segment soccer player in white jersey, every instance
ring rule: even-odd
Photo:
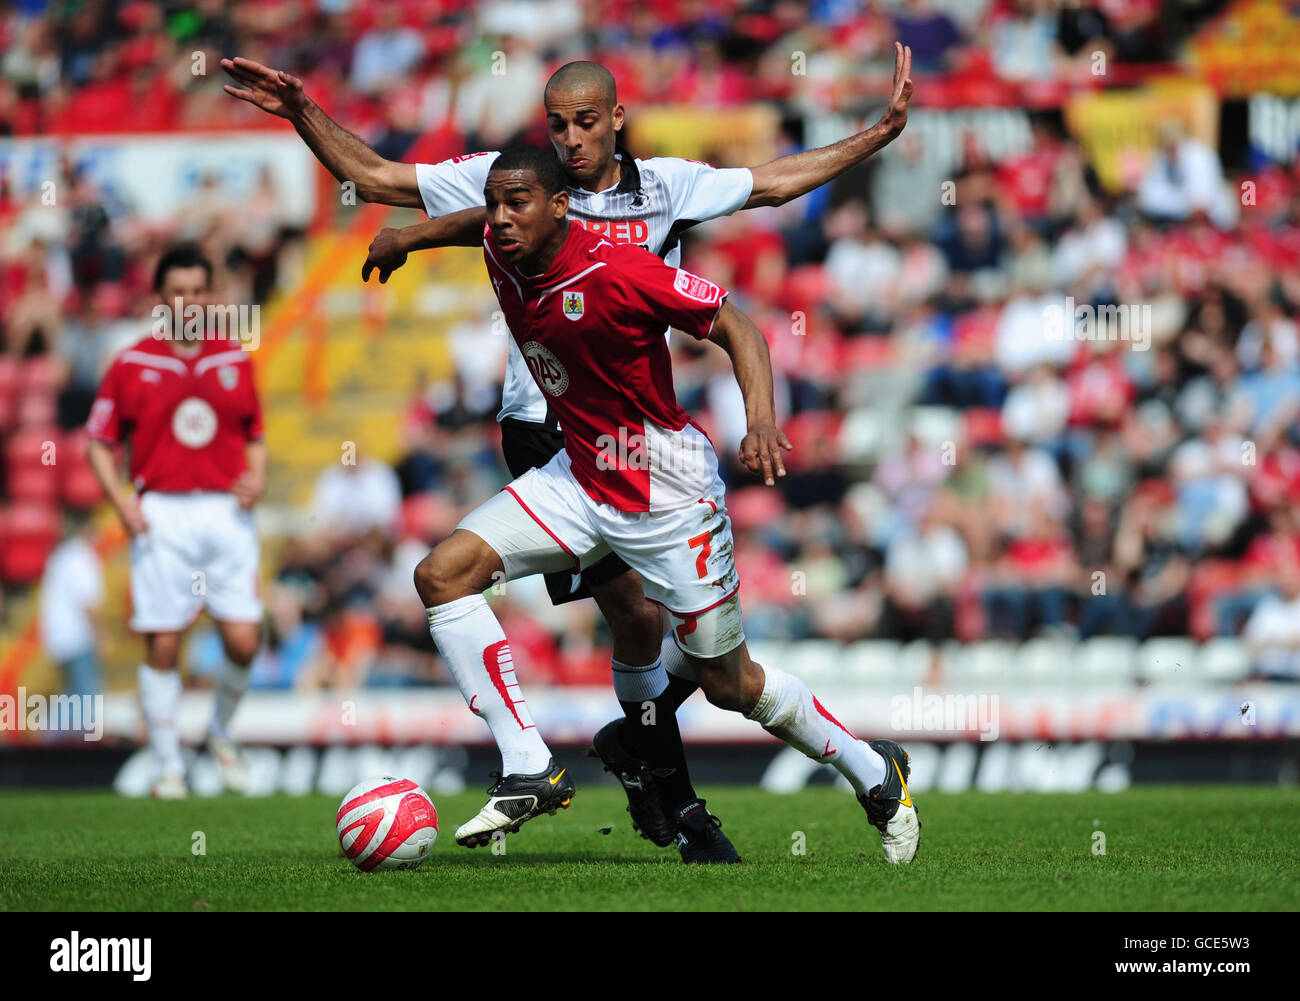
[[[904,129],[911,92],[910,50],[898,45],[891,98],[877,124],[832,146],[786,156],[760,166],[719,170],[700,162],[664,157],[640,161],[628,155],[619,140],[625,119],[612,74],[596,63],[578,62],[561,67],[549,81],[543,97],[552,143],[569,181],[569,218],[614,243],[641,246],[675,266],[680,259],[679,234],[696,223],[744,208],[782,204],[830,181],[879,150]],[[675,644],[665,635],[660,611],[645,598],[637,575],[614,553],[576,578],[568,572],[547,574],[547,587],[555,603],[593,595],[611,628],[616,692],[630,691],[643,669],[662,658],[668,669],[668,684],[654,698],[656,727],[643,727],[642,700],[621,699],[626,717],[602,728],[593,741],[594,750],[624,785],[634,826],[658,845],[673,844],[672,804],[694,796],[674,712],[698,687]],[[328,117],[304,92],[300,79],[243,58],[221,62],[238,86],[226,86],[227,93],[290,121],[321,162],[341,181],[352,181],[364,200],[426,209],[431,221],[401,230],[385,229],[372,244],[362,277],[377,266],[382,281],[415,250],[445,245],[442,215],[482,204],[483,184],[497,153],[472,154],[433,165],[388,162]],[[563,437],[516,344],[512,340],[501,412],[503,451],[512,476],[544,464],[563,447]],[[543,770],[551,755],[540,735],[509,712],[484,714],[502,751],[505,775]],[[522,693],[515,687],[512,696],[522,705]]]
[[[155,268],[154,289],[170,312],[170,324],[147,335],[117,355],[107,369],[87,422],[89,459],[96,476],[130,537],[131,628],[144,636],[145,658],[138,671],[139,691],[150,745],[160,765],[153,796],[173,800],[187,795],[177,721],[182,686],[177,664],[181,637],[205,606],[218,627],[227,660],[218,688],[207,740],[228,789],[242,793],[248,780],[245,763],[228,727],[248,683],[250,666],[260,644],[263,609],[260,593],[259,544],[250,509],[265,489],[267,460],[259,401],[247,352],[225,337],[188,338],[186,312],[190,306],[208,307],[212,286],[212,265],[196,247],[182,245],[166,251]],[[112,447],[127,444],[133,494],[121,484]]]

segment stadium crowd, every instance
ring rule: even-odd
[[[768,491],[734,461],[745,418],[725,354],[673,338],[678,398],[708,429],[724,461],[748,633],[752,639],[1023,639],[1036,635],[1244,635],[1263,673],[1300,679],[1300,330],[1300,173],[1273,167],[1226,175],[1213,149],[1172,127],[1129,191],[1107,191],[1056,113],[1035,114],[1030,148],[996,161],[971,134],[958,172],[937,175],[917,130],[829,188],[779,208],[751,210],[688,232],[683,265],[724,285],[769,337],[779,410],[792,443],[789,478]],[[1164,62],[1179,39],[1155,0],[1104,0],[1059,11],[1048,2],[848,2],[742,4],[717,2],[485,4],[421,3],[86,3],[68,10],[29,0],[0,15],[0,133],[45,133],[241,124],[247,116],[213,78],[190,73],[192,49],[239,53],[304,72],[312,95],[389,157],[454,108],[469,151],[529,137],[542,84],[555,63],[594,53],[613,69],[625,103],[781,101],[789,124],[808,108],[851,108],[869,99],[896,36],[914,46],[920,102],[927,75],[951,94],[953,80],[1038,81],[1071,75],[1098,45],[1122,63]],[[506,480],[496,433],[497,384],[464,378],[419,389],[399,433],[405,454],[395,469],[372,459],[322,473],[312,503],[311,531],[286,541],[267,578],[271,646],[253,670],[260,686],[420,683],[443,678],[410,577],[414,564],[468,509]],[[108,351],[148,312],[147,267],[162,245],[178,235],[200,240],[244,301],[262,301],[292,276],[300,235],[279,218],[272,194],[238,210],[205,196],[167,227],[147,226],[66,162],[66,199],[56,211],[0,187],[4,301],[0,412],[8,532],[35,442],[80,428]],[[536,580],[512,582],[499,598],[501,619],[530,680],[605,683],[609,640],[592,602],[553,608]],[[0,577],[22,586],[39,576],[8,547]],[[512,63],[509,87],[475,69],[498,50]],[[771,69],[794,49],[813,53],[806,78]],[[65,507],[91,507],[95,492],[68,490]],[[199,641],[192,659],[215,665],[216,646]]]

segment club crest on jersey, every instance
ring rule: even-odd
[[[218,380],[223,389],[230,391],[235,389],[239,381],[239,374],[237,369],[232,366],[223,366],[217,370]]]
[[[563,297],[563,313],[569,319],[575,321],[581,318],[584,314],[584,293],[579,291],[566,292]]]
[[[543,391],[552,396],[561,396],[569,386],[569,377],[567,371],[555,354],[538,342],[530,341],[521,346],[521,351],[536,382]]]
[[[179,443],[191,449],[202,448],[212,441],[216,434],[218,421],[215,411],[208,402],[198,397],[189,397],[179,404],[173,414],[171,428],[174,436]]]

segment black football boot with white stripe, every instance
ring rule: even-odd
[[[489,844],[496,834],[517,833],[524,823],[544,813],[552,815],[570,806],[576,787],[566,768],[557,768],[553,758],[546,769],[533,775],[517,774],[503,776],[494,772],[495,783],[488,788],[489,800],[480,812],[456,831],[456,843],[471,848]]]

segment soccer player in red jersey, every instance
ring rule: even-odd
[[[720,169],[695,161],[672,157],[636,158],[619,142],[626,122],[613,74],[597,63],[579,60],[560,67],[546,83],[543,100],[551,143],[568,179],[570,201],[567,218],[610,241],[643,247],[674,267],[680,262],[680,233],[698,223],[743,209],[783,204],[834,179],[879,151],[904,130],[912,91],[910,48],[896,44],[892,92],[876,124],[826,147],[796,152],[756,166]],[[555,604],[592,596],[609,624],[612,640],[611,671],[616,680],[640,675],[642,668],[661,656],[668,674],[664,689],[651,698],[660,723],[653,727],[638,724],[644,713],[617,719],[598,730],[592,748],[624,787],[634,827],[659,846],[674,843],[675,827],[661,806],[662,779],[689,782],[686,756],[676,724],[668,718],[698,688],[675,643],[665,633],[660,612],[644,596],[639,578],[615,552],[576,575],[567,569],[546,575],[547,590]],[[498,152],[483,151],[437,163],[400,163],[385,159],[337,124],[307,96],[300,79],[246,58],[221,61],[234,83],[226,93],[291,122],[315,155],[341,181],[350,181],[364,200],[425,209],[431,220],[399,230],[383,229],[372,244],[362,277],[377,266],[381,282],[406,260],[408,251],[441,246],[442,217],[482,203],[484,183]],[[500,413],[503,456],[513,477],[544,464],[565,446],[553,409],[531,376],[529,364],[511,339]],[[549,749],[535,730],[495,731],[505,773],[539,771],[551,758]]]
[[[834,719],[798,677],[752,662],[745,646],[725,491],[711,442],[676,402],[664,327],[716,342],[730,355],[749,420],[738,458],[771,486],[784,471],[781,451],[792,446],[775,424],[770,358],[762,334],[716,284],[666,263],[639,247],[617,244],[568,221],[564,170],[549,150],[525,148],[502,153],[486,177],[487,225],[479,229],[482,213],[465,209],[456,242],[481,240],[489,276],[513,337],[559,420],[566,447],[540,468],[533,468],[469,514],[416,569],[415,584],[427,608],[432,636],[469,704],[497,730],[535,728],[518,691],[507,638],[482,594],[493,581],[570,568],[578,572],[614,551],[640,575],[646,597],[665,608],[672,626],[671,637],[711,703],[741,713],[816,761],[832,764],[851,782],[871,823],[879,828],[888,862],[911,862],[919,840],[919,822],[906,785],[909,758],[893,740],[860,741]],[[457,842],[472,847],[570,803],[575,786],[553,759],[536,774],[507,774],[496,783],[483,810],[457,831]],[[689,799],[667,798],[683,860],[738,861],[736,853],[689,784],[677,786]],[[634,712],[667,682],[662,658],[615,682],[625,713]]]
[[[130,537],[132,629],[145,635],[145,658],[138,671],[140,695],[151,746],[160,766],[153,792],[157,798],[181,798],[187,795],[177,722],[181,685],[177,664],[181,636],[205,606],[216,622],[228,660],[218,691],[208,741],[228,789],[244,791],[247,769],[228,726],[248,682],[250,665],[260,645],[262,618],[258,539],[250,510],[265,489],[267,458],[260,407],[248,354],[237,342],[189,320],[200,311],[206,316],[212,293],[212,265],[196,247],[181,245],[166,252],[155,267],[154,287],[164,307],[152,332],[113,358],[87,420],[92,468]],[[128,445],[132,494],[121,484],[112,448],[121,441]]]

